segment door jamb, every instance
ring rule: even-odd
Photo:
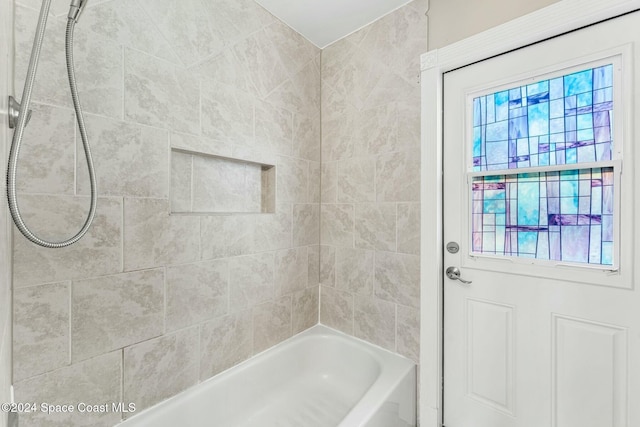
[[[420,343],[419,414],[422,427],[439,427],[443,425],[443,334],[444,286],[443,263],[444,254],[443,223],[443,77],[446,72],[588,26],[607,19],[640,9],[640,0],[563,0],[549,6],[479,34],[439,49],[431,50],[421,56],[421,88],[422,98],[421,131],[421,274],[420,282],[421,298]]]

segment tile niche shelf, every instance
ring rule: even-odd
[[[171,148],[171,172],[170,202],[172,214],[189,214],[204,215],[208,214],[275,213],[275,165],[174,148]]]

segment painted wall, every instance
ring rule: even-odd
[[[0,210],[0,403],[10,402],[11,368],[11,253],[11,229],[8,209],[3,206]],[[11,134],[8,127],[7,110],[7,95],[12,94],[11,81],[11,75],[13,67],[13,62],[11,53],[13,26],[13,2],[9,0],[0,0],[0,163],[4,172],[6,166]],[[6,207],[6,188],[3,181],[0,191],[0,199]],[[0,427],[6,427],[6,413],[0,413]]]
[[[321,235],[321,322],[325,324],[416,360],[419,352],[420,142],[420,115],[419,54],[426,52],[426,0],[416,0],[370,25],[324,49],[322,53],[322,190]]]
[[[14,375],[17,400],[53,403],[133,401],[139,411],[240,362],[318,322],[320,155],[320,51],[250,0],[228,0],[212,3],[195,0],[115,0],[90,2],[77,27],[76,59],[79,85],[98,176],[99,204],[95,222],[89,234],[75,246],[60,250],[40,249],[16,234],[14,249]],[[34,116],[28,129],[19,172],[20,201],[27,223],[47,238],[64,238],[81,226],[89,203],[87,173],[66,84],[63,43],[68,1],[54,1],[34,98]],[[170,177],[180,173],[170,168],[170,146],[273,164],[277,167],[277,205],[275,214],[195,215],[169,215]],[[18,0],[16,7],[16,83],[22,85],[40,1]],[[121,413],[38,415],[23,416],[21,426],[113,426],[121,417]],[[213,168],[203,183],[224,172]],[[240,189],[230,188],[229,197]]]
[[[486,0],[480,1],[458,0],[429,0],[429,18],[428,39],[429,49],[437,49],[501,24],[556,2],[560,0]]]

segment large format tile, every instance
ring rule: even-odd
[[[161,269],[129,273],[74,282],[72,294],[72,360],[77,361],[130,345],[161,335],[163,330],[164,292],[164,274]]]
[[[278,159],[278,163],[276,167],[277,181],[277,198],[278,202],[283,202],[306,203],[308,196],[309,161],[280,156]]]
[[[320,235],[320,220],[319,216],[320,206],[317,204],[297,204],[293,206],[293,242],[294,246],[300,246],[318,244]]]
[[[388,251],[396,251],[396,204],[355,204],[355,247],[366,249],[374,249]]]
[[[83,31],[78,27],[74,39],[74,59],[80,100],[84,111],[121,119],[123,98],[122,81],[122,47],[108,40]],[[72,104],[65,62],[65,28],[67,20],[66,16],[59,18],[50,18],[48,22],[38,68],[37,81],[32,94],[32,101],[71,108]],[[39,12],[16,5],[15,12],[15,80],[21,89],[25,79]]]
[[[193,155],[171,150],[171,169],[170,174],[171,178],[170,187],[170,202],[171,212],[192,212],[192,189]]]
[[[228,262],[224,260],[214,260],[171,267],[167,267],[166,274],[166,329],[170,331],[184,328],[226,314],[228,305],[228,287],[229,273]]]
[[[318,245],[307,246],[308,252],[308,287],[317,286],[320,282],[320,246]]]
[[[321,207],[321,243],[324,245],[330,245],[346,247],[353,247],[354,231],[354,209],[353,205],[347,204],[323,204]]]
[[[175,130],[190,131],[200,127],[199,101],[199,83],[191,78],[186,69],[130,49],[125,49],[125,71],[124,76],[125,98],[125,119],[147,125]]]
[[[337,202],[337,188],[338,184],[337,177],[338,162],[325,162],[324,159],[321,165],[321,202],[324,204]]]
[[[419,254],[420,252],[420,203],[399,203],[397,209],[397,251],[402,253]]]
[[[225,215],[203,216],[201,220],[201,255],[202,259],[206,259],[219,258],[243,255],[253,252],[254,246],[254,225],[257,220],[258,215],[247,214],[243,215]]]
[[[16,402],[34,402],[38,404],[45,403],[52,405],[65,405],[83,403],[100,405],[121,402],[122,398],[121,392],[122,388],[122,351],[110,353],[19,382],[14,384]],[[53,412],[49,414],[41,411],[20,414],[20,425],[32,427],[111,427],[120,421],[122,413],[109,411],[104,413],[92,412]]]
[[[25,131],[21,147],[17,172],[16,187],[18,192],[60,194],[74,194],[75,139],[74,130],[75,125],[73,112],[66,109],[33,103],[29,106],[33,111],[31,120]]]
[[[250,308],[256,305],[274,298],[275,294],[275,290],[274,253],[263,253],[249,256],[233,258],[229,260],[229,293],[230,307],[232,311],[238,311]]]
[[[354,307],[354,335],[357,337],[385,348],[395,352],[396,330],[396,309],[395,304],[369,296],[356,295]]]
[[[13,306],[13,377],[15,382],[70,364],[69,346],[70,338],[69,334],[70,318],[69,310],[70,302],[70,283],[66,282],[26,288],[14,289]]]
[[[376,200],[375,180],[376,170],[376,163],[375,158],[369,157],[362,158],[358,157],[338,162],[337,181],[337,199],[339,203],[372,202]]]
[[[194,327],[144,342],[124,349],[124,368],[123,372],[124,386],[124,402],[136,403],[136,411],[142,410],[174,395],[198,383],[199,377],[199,358],[197,350],[199,341],[199,329]]]
[[[179,59],[147,14],[136,1],[126,0],[107,1],[102,3],[97,3],[92,0],[82,13],[82,29],[87,30],[94,34],[117,43],[175,63],[179,63]],[[66,4],[65,14],[69,10]]]
[[[200,380],[205,380],[249,358],[252,354],[253,339],[252,318],[251,310],[245,311],[215,319],[202,325],[200,334]]]
[[[306,247],[298,247],[298,248],[283,250],[275,253],[275,281],[278,295],[286,295],[306,288],[308,284],[308,253]]]
[[[92,225],[85,236],[76,244],[60,249],[53,250],[40,247],[28,241],[18,232],[14,233],[14,254],[13,259],[14,287],[21,287],[36,284],[83,278],[116,273],[122,271],[121,256],[121,245],[122,203],[120,199],[106,198],[99,198],[97,208],[96,216]],[[71,237],[80,230],[86,218],[90,201],[88,197],[46,196],[29,196],[23,195],[20,200],[23,217],[28,226],[39,236],[46,239],[58,240]]]
[[[202,123],[202,134],[206,137],[221,141],[227,141],[235,144],[254,145],[254,98],[250,95],[233,87],[219,83],[205,81],[202,85],[201,99]]]
[[[261,150],[289,156],[292,155],[293,145],[293,117],[292,113],[284,109],[278,108],[264,102],[256,103],[255,116],[255,145]]]
[[[419,201],[420,197],[420,157],[418,152],[412,151],[404,151],[395,153],[382,155],[378,156],[376,164],[376,192],[378,201],[396,201],[400,202],[415,201]]]
[[[263,303],[253,308],[253,335],[254,339],[253,352],[258,353],[271,347],[292,336],[292,297],[288,295],[279,298],[276,300]]]
[[[320,248],[320,284],[331,287],[335,287],[336,275],[336,248],[332,246],[321,245]]]
[[[137,0],[179,57],[185,65],[189,65],[207,57],[221,49],[225,45],[216,28],[211,26],[207,16],[203,13],[202,4],[199,0]]]
[[[169,217],[167,199],[127,199],[125,200],[124,217],[124,266],[126,271],[137,270],[171,264],[194,261],[199,259],[200,223],[200,217],[174,215]]]
[[[420,293],[420,260],[418,255],[399,254],[388,252],[376,252],[375,257],[375,295],[379,298],[400,304],[412,307],[419,307]]]
[[[420,342],[420,310],[416,308],[397,305],[397,352],[409,358],[419,364]]]
[[[358,294],[369,295],[373,295],[374,257],[374,252],[359,249],[343,248],[336,248],[336,288]]]
[[[292,325],[293,329],[292,333],[296,334],[305,330],[317,324],[319,319],[319,286],[311,286],[292,295]]]
[[[86,124],[91,133],[90,141],[98,186],[99,194],[113,196],[146,197],[166,198],[168,194],[168,164],[169,160],[168,133],[161,130],[95,116],[86,115]],[[90,188],[88,173],[82,145],[78,141],[77,154],[77,188],[79,194],[89,195]]]
[[[325,325],[339,330],[348,334],[353,334],[354,308],[354,299],[351,293],[340,291],[323,285],[320,289],[321,300],[320,311],[320,322]]]

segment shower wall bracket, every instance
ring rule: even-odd
[[[8,110],[9,126],[13,130],[17,125],[20,113],[21,104],[12,96],[9,96]],[[29,110],[27,114],[26,123],[27,125],[31,119],[32,111],[33,110]]]

